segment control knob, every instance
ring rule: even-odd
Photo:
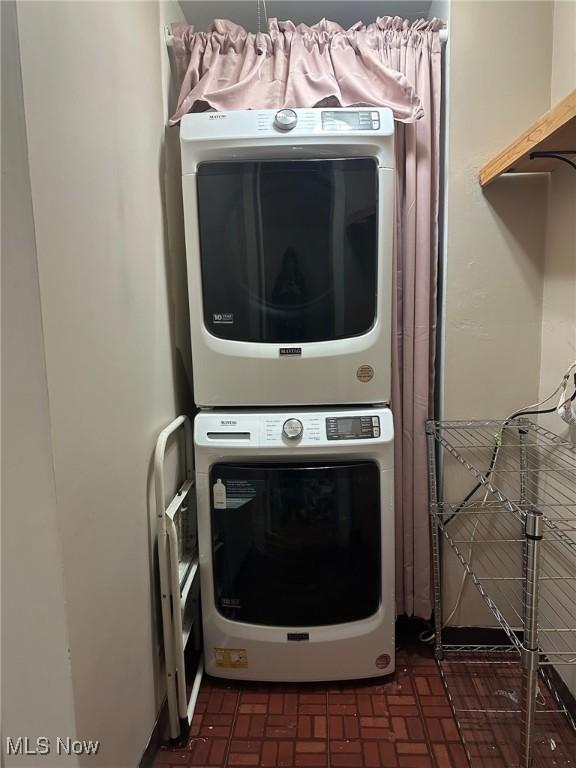
[[[291,109],[281,109],[275,114],[274,126],[281,131],[290,131],[296,126],[298,118],[296,112]]]
[[[283,433],[286,438],[290,440],[293,440],[301,438],[303,433],[304,428],[302,423],[299,419],[295,418],[290,418],[284,422],[283,429]]]

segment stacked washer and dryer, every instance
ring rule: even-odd
[[[393,426],[390,403],[392,254],[394,203],[394,126],[390,109],[259,110],[189,114],[181,122],[182,167],[195,399],[198,408],[194,431],[203,624],[206,671],[213,676],[264,681],[307,681],[362,678],[391,673],[394,668],[394,589]]]

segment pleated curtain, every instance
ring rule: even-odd
[[[326,19],[311,27],[270,18],[266,33],[252,34],[230,21],[215,20],[207,32],[195,32],[191,25],[173,24],[175,62],[181,86],[177,109],[170,122],[174,125],[189,111],[335,106],[390,106],[396,121],[396,212],[393,309],[392,402],[395,430],[396,586],[397,613],[430,618],[432,607],[430,539],[429,532],[425,420],[433,416],[438,240],[439,151],[441,88],[441,45],[438,32],[445,26],[439,20],[410,22],[396,17],[383,17],[365,26],[360,21],[348,30]]]

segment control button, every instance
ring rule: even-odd
[[[374,416],[373,418],[372,416],[372,423],[375,427],[379,427],[379,418],[378,416]]]
[[[373,431],[373,436],[377,438],[378,437],[380,436],[380,428],[376,426],[374,426]]]
[[[379,116],[379,113],[375,111],[371,112],[371,114],[372,120],[378,120]]]
[[[284,131],[290,131],[296,126],[298,119],[296,112],[291,109],[282,109],[277,112],[275,116],[274,125],[277,129]]]
[[[372,128],[374,129],[378,129],[379,127],[379,122],[377,120],[373,120],[372,123]]]
[[[290,418],[284,422],[283,429],[283,433],[286,438],[292,440],[300,438],[302,436],[304,428],[302,422],[298,419],[294,418]]]

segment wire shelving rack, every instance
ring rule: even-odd
[[[435,606],[435,651],[446,678],[458,679],[458,664],[484,664],[500,682],[514,663],[522,681],[518,695],[500,685],[492,690],[497,696],[486,696],[482,707],[468,702],[465,689],[451,699],[457,718],[468,712],[516,716],[519,721],[519,746],[514,765],[529,768],[539,763],[536,747],[536,719],[553,712],[562,712],[576,731],[574,716],[564,698],[563,671],[572,664],[576,681],[576,446],[530,421],[520,418],[508,421],[431,421],[427,423],[430,505],[432,533]],[[443,638],[442,571],[442,548],[449,546],[507,637],[500,645],[449,645]],[[461,497],[464,478],[474,485],[461,502],[445,501],[448,485],[457,486]],[[444,467],[445,482],[440,483],[439,467]]]

